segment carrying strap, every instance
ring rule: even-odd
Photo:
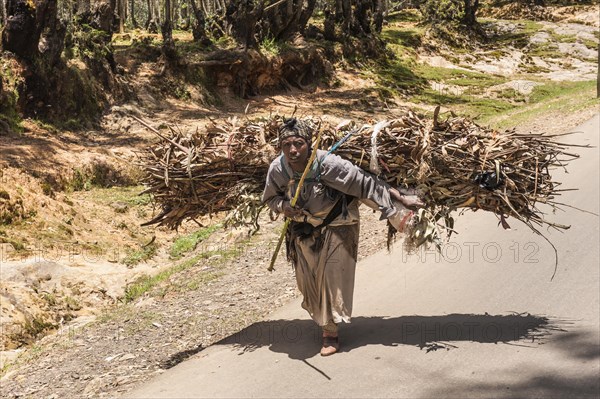
[[[346,216],[348,215],[348,207],[355,197],[346,194],[342,194],[342,195],[335,205],[325,218],[323,222],[319,227],[323,227],[328,225],[340,215],[343,214]]]

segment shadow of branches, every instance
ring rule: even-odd
[[[526,345],[542,338],[558,328],[550,323],[549,318],[527,314],[494,315],[456,314],[440,316],[405,316],[389,318],[381,317],[354,317],[350,326],[342,325],[340,334],[342,342],[342,351],[348,351],[368,345],[379,345],[390,346],[407,345],[416,346],[427,351],[456,348],[456,344],[461,341],[468,341],[486,343],[496,343],[500,342]],[[321,330],[312,320],[273,320],[256,323],[218,343],[240,347],[245,351],[251,351],[264,346],[275,352],[286,353],[292,359],[307,359],[317,354],[320,348]]]

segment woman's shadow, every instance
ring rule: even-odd
[[[441,316],[405,316],[388,318],[384,317],[354,317],[351,324],[340,326],[340,352],[348,352],[360,347],[371,345],[395,346],[402,345],[416,346],[428,351],[455,348],[460,341],[468,341],[484,343],[510,343],[518,345],[524,345],[549,334],[551,330],[560,329],[551,325],[548,318],[526,314],[490,315],[486,313],[482,315],[472,314],[453,314]],[[217,345],[231,345],[242,350],[241,354],[267,346],[272,351],[287,354],[291,359],[305,360],[318,354],[321,346],[321,329],[311,320],[297,320],[274,320],[255,323],[235,334],[217,343]]]

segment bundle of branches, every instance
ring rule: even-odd
[[[174,229],[179,227],[183,221],[218,212],[244,209],[243,216],[236,219],[239,223],[256,223],[261,206],[257,195],[262,189],[270,161],[276,154],[273,146],[267,144],[267,140],[271,139],[277,128],[275,119],[241,124],[238,119],[234,118],[221,122],[210,122],[203,131],[197,130],[192,134],[187,134],[171,129],[169,138],[147,125],[161,137],[161,141],[142,156],[142,165],[145,171],[144,183],[148,188],[143,192],[152,194],[155,201],[161,208],[161,213],[143,225],[159,224]]]
[[[323,122],[323,148],[329,148],[343,137],[347,140],[334,152],[385,180],[394,187],[415,189],[427,206],[418,212],[406,241],[416,248],[425,242],[440,244],[444,232],[449,238],[454,222],[450,212],[460,209],[484,210],[497,214],[504,228],[508,228],[507,218],[511,216],[523,222],[539,234],[537,227],[545,225],[560,229],[569,227],[547,221],[536,204],[562,205],[554,200],[560,194],[559,183],[552,181],[550,169],[563,166],[577,155],[566,152],[567,146],[553,141],[553,137],[540,134],[519,134],[514,131],[502,133],[479,126],[467,118],[452,117],[440,122],[437,109],[432,120],[423,120],[410,111],[396,119],[359,126],[349,122],[339,129]],[[169,139],[163,136],[163,140],[149,152],[144,161],[148,191],[162,207],[162,212],[146,224],[160,224],[176,229],[184,220],[219,211],[230,211],[228,221],[232,224],[251,224],[258,228],[257,219],[261,209],[260,196],[270,161],[276,156],[276,130],[282,119],[275,118],[242,124],[234,118],[222,123],[212,122],[203,130],[187,136],[174,131]]]
[[[452,231],[454,222],[449,213],[460,208],[479,209],[492,212],[498,216],[503,227],[510,228],[506,220],[510,216],[523,222],[539,234],[538,226],[548,226],[564,230],[570,227],[547,221],[537,204],[562,205],[554,199],[560,194],[559,183],[552,180],[550,169],[563,166],[578,155],[565,152],[568,146],[553,141],[551,136],[540,134],[518,134],[514,130],[501,133],[478,125],[466,118],[453,117],[439,122],[437,109],[433,120],[426,122],[411,112],[400,118],[379,123],[353,135],[336,153],[341,156],[383,178],[392,186],[416,188],[426,205],[427,212],[420,211],[415,227],[405,241],[415,247],[426,241],[433,241],[440,245],[439,221],[443,221],[449,237]]]

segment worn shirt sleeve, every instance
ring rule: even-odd
[[[361,168],[346,160],[334,154],[329,154],[321,165],[321,181],[328,186],[346,194],[356,197],[361,200],[367,200],[375,203],[382,214],[382,219],[392,216],[396,211],[389,193],[390,186],[383,180],[365,171]]]
[[[268,171],[264,191],[263,189],[262,200],[272,210],[281,214],[283,202],[285,198],[286,179],[282,171],[282,166],[279,157],[271,163]]]

